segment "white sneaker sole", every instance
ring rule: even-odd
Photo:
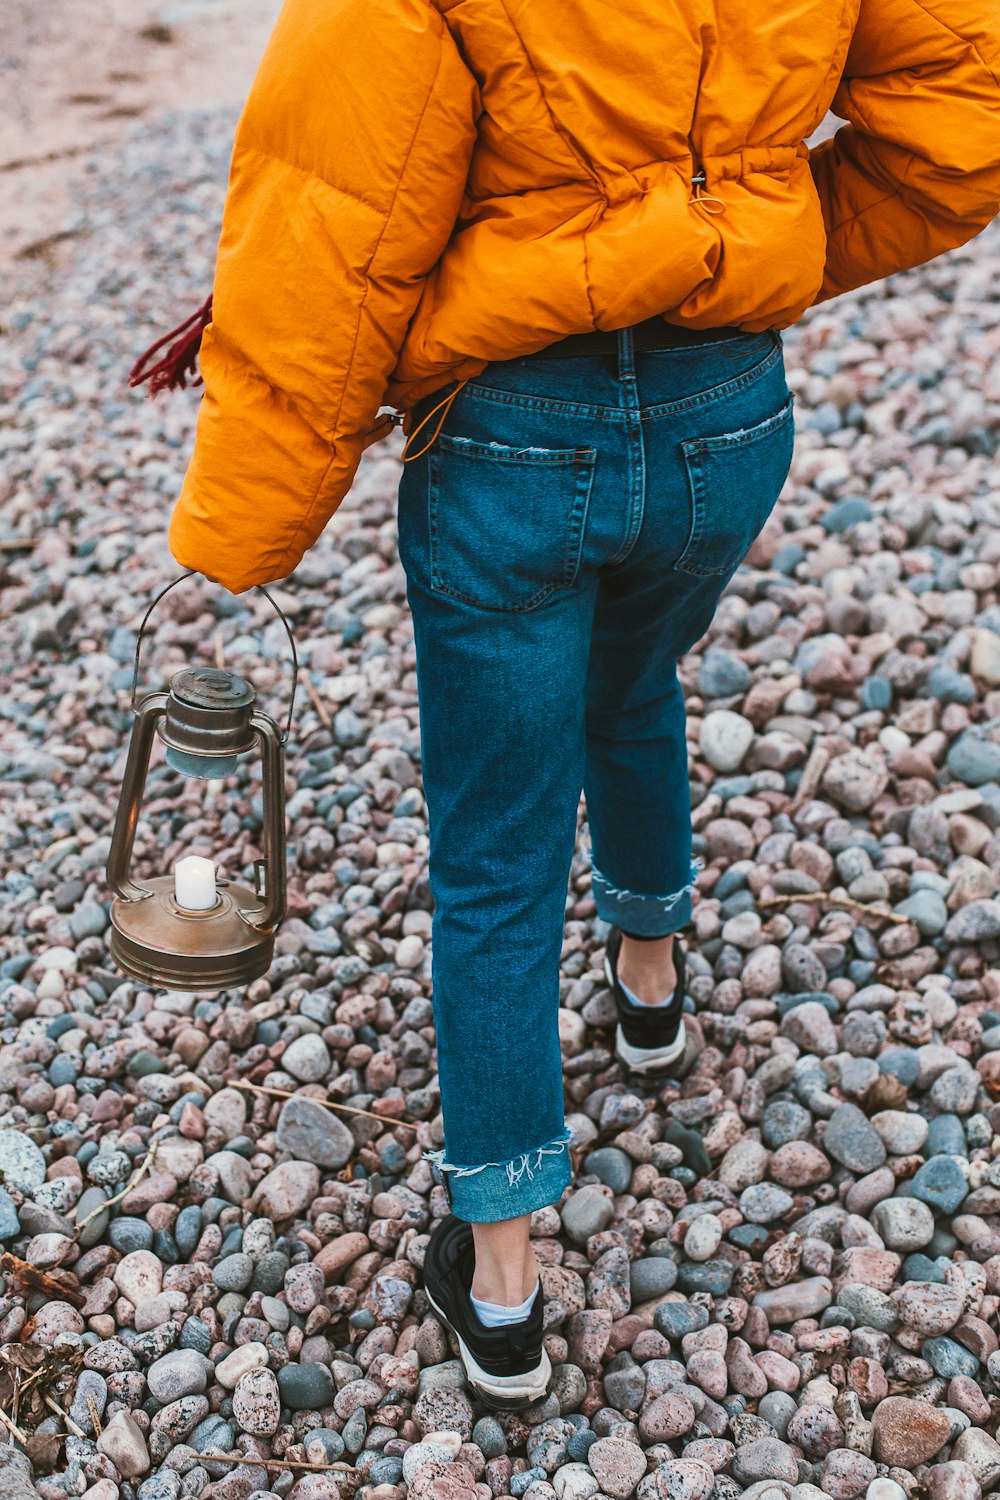
[[[453,1333],[459,1346],[461,1362],[469,1385],[481,1396],[501,1409],[515,1410],[533,1403],[545,1395],[552,1372],[549,1358],[543,1347],[539,1364],[532,1370],[522,1375],[510,1376],[496,1376],[482,1369],[461,1336],[427,1291],[427,1299],[439,1320]]]
[[[632,1073],[653,1075],[670,1070],[683,1057],[686,1047],[686,1028],[682,1017],[675,1040],[666,1047],[646,1049],[631,1046],[625,1039],[621,1025],[616,1027],[615,1054],[622,1066]],[[604,972],[609,987],[614,989],[615,979],[609,958],[606,953],[604,963]]]
[[[650,1075],[669,1071],[684,1055],[687,1040],[684,1022],[681,1020],[677,1036],[672,1044],[666,1047],[647,1049],[633,1047],[625,1039],[621,1025],[616,1028],[615,1054],[620,1063],[632,1073]]]

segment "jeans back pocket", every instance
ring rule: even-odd
[[[557,590],[572,585],[578,570],[597,451],[590,448],[552,449],[487,442],[441,433],[429,453],[428,517],[431,588],[478,608],[520,612],[537,607]]]
[[[728,575],[735,571],[769,518],[790,469],[794,443],[793,396],[789,394],[782,409],[758,424],[721,435],[680,442],[689,482],[692,516],[687,544],[674,567],[694,576]]]

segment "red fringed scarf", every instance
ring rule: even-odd
[[[193,376],[192,385],[202,385],[202,378],[194,375],[203,332],[211,320],[212,298],[210,294],[201,307],[182,323],[164,335],[147,349],[136,362],[129,375],[129,385],[134,387],[148,380],[150,396],[162,390],[186,388],[188,375]],[[145,367],[155,354],[169,343],[166,353],[149,368]]]

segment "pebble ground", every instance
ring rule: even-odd
[[[164,531],[192,438],[196,393],[149,402],[124,386],[137,350],[200,302],[209,287],[233,117],[181,114],[93,157],[60,277],[11,286],[0,341],[0,1236],[0,1406],[25,1437],[42,1500],[245,1500],[268,1492],[298,1500],[441,1500],[517,1496],[538,1500],[973,1500],[1000,1486],[1000,898],[1000,234],[995,227],[943,262],[816,310],[785,337],[798,423],[796,460],[779,509],[684,669],[700,879],[691,943],[691,1046],[684,1079],[645,1096],[629,1086],[611,1057],[611,1007],[581,825],[567,899],[560,1019],[576,1180],[562,1202],[533,1215],[554,1384],[534,1411],[496,1416],[471,1399],[420,1283],[428,1230],[447,1205],[423,1154],[442,1145],[430,996],[430,905],[412,637],[395,545],[395,449],[370,450],[350,498],[279,598],[294,620],[312,695],[300,694],[289,766],[290,910],[272,971],[242,994],[151,993],[113,970],[103,875],[129,723],[131,664],[142,607],[173,570]],[[277,715],[289,692],[283,637],[263,602],[191,582],[164,600],[141,679],[150,688],[193,659],[246,671]],[[261,830],[261,785],[250,762],[220,791],[156,764],[135,855],[140,876],[167,870],[180,852],[211,852],[232,876],[249,873]]]

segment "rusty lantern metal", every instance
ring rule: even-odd
[[[273,958],[275,934],[286,910],[284,752],[293,715],[297,661],[290,624],[265,588],[260,589],[281,619],[290,641],[294,679],[286,729],[257,707],[255,687],[231,671],[199,666],[184,668],[171,679],[169,690],[152,692],[136,703],[140,648],[147,622],[158,601],[172,588],[192,575],[189,571],[160,591],[145,613],[137,638],[132,695],[134,723],[107,865],[107,881],[115,894],[110,908],[112,958],[124,973],[153,987],[199,991],[241,987],[266,973]],[[205,779],[231,775],[239,755],[258,750],[262,761],[263,801],[262,858],[255,863],[253,889],[215,874],[213,903],[194,908],[179,904],[173,873],[138,884],[130,878],[133,845],[155,736],[166,744],[166,761],[182,774]]]

